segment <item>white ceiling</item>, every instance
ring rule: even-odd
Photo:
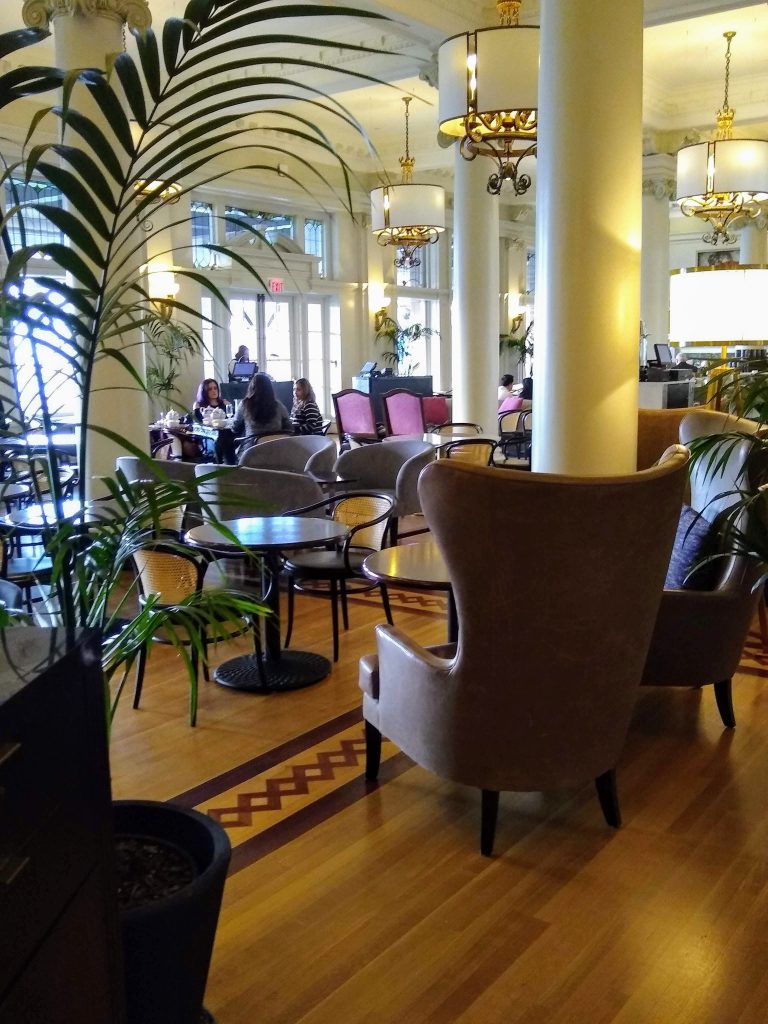
[[[417,161],[417,173],[446,173],[452,162],[452,153],[436,146],[437,118],[437,90],[419,78],[419,71],[428,67],[441,40],[457,30],[495,23],[495,4],[464,0],[395,0],[385,4],[370,0],[357,0],[357,7],[391,14],[396,23],[356,21],[342,23],[329,17],[311,28],[316,34],[398,52],[400,56],[375,55],[354,60],[334,48],[322,53],[329,70],[312,78],[317,84],[331,91],[363,125],[379,153],[384,166],[397,181],[398,158],[404,151],[404,125],[403,90],[416,98],[411,104],[411,151]],[[725,30],[736,30],[732,51],[730,101],[736,112],[736,134],[768,138],[768,4],[703,0],[645,0],[644,115],[646,129],[655,132],[696,130],[709,131],[723,96]],[[156,31],[168,16],[181,16],[186,0],[150,0]],[[0,32],[21,25],[22,0],[8,0],[0,5]],[[366,84],[350,89],[341,72],[353,68],[384,79],[398,88]],[[355,144],[351,137],[343,155],[360,170],[376,169],[363,147]],[[48,62],[53,59],[50,42],[23,51],[24,62]],[[522,21],[536,21],[540,4],[533,0],[525,0]]]

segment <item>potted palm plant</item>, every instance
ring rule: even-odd
[[[382,356],[385,362],[392,367],[396,375],[411,376],[419,365],[412,360],[412,350],[413,344],[421,339],[426,339],[439,334],[436,330],[416,322],[403,327],[394,318],[384,317],[375,338],[377,344],[385,343],[392,347],[383,352]]]
[[[169,18],[159,39],[152,30],[134,33],[136,55],[119,53],[107,73],[92,68],[71,72],[45,66],[18,67],[0,77],[0,110],[31,97],[52,99],[35,112],[20,156],[4,160],[0,184],[10,190],[14,202],[5,210],[2,234],[6,265],[0,290],[0,390],[17,398],[6,411],[11,434],[27,433],[31,409],[49,440],[43,457],[56,527],[49,534],[46,547],[53,564],[51,616],[68,628],[95,626],[103,631],[102,657],[106,679],[113,681],[112,709],[137,654],[161,623],[174,628],[173,617],[150,598],[140,610],[129,610],[123,570],[136,546],[165,529],[168,515],[186,501],[201,501],[193,486],[166,479],[136,486],[117,474],[103,484],[108,497],[86,533],[65,515],[58,453],[52,431],[51,395],[63,381],[76,385],[80,397],[79,498],[85,499],[90,443],[98,437],[137,455],[143,454],[94,417],[95,374],[109,360],[129,376],[137,396],[152,389],[131,361],[131,350],[157,319],[152,296],[137,268],[154,229],[146,230],[148,207],[168,194],[178,198],[237,169],[271,172],[307,191],[304,177],[324,188],[335,188],[318,160],[301,154],[311,148],[336,165],[337,195],[351,214],[350,171],[316,121],[328,114],[345,130],[362,130],[338,103],[290,76],[292,69],[322,68],[321,48],[365,52],[369,48],[295,32],[297,24],[336,15],[380,18],[371,12],[324,4],[265,6],[261,0],[190,0],[182,18]],[[175,809],[156,804],[118,813],[129,820],[128,830],[179,843],[190,832],[189,856],[214,903],[206,912],[203,947],[181,956],[184,934],[196,931],[186,910],[178,915],[179,893],[159,899],[157,907],[123,922],[126,943],[146,943],[150,917],[162,936],[140,953],[125,953],[130,1023],[198,1024],[226,860],[227,837],[207,818],[201,852],[199,828],[183,823]],[[262,610],[251,596],[220,590],[188,599],[172,610],[194,623],[213,624]],[[64,198],[61,207],[23,200],[22,186],[32,180],[47,182]],[[35,28],[0,36],[0,57],[11,55],[47,34]],[[17,394],[15,370],[22,348],[37,398],[31,405]],[[175,269],[227,306],[224,296],[212,281],[190,266]],[[209,248],[235,262],[268,291],[266,283],[241,255],[216,244]],[[29,234],[32,217],[50,222],[60,240],[47,243]],[[45,115],[59,122],[59,142],[39,141],[37,134]],[[241,122],[244,103],[262,110],[262,128],[254,130]],[[174,298],[166,301],[167,312],[201,320],[199,311]],[[135,997],[149,984],[148,971],[156,978],[151,1011]],[[226,220],[269,246],[269,241],[246,221],[230,216]],[[46,368],[52,354],[65,362],[56,380]],[[177,912],[173,928],[156,920],[167,911]],[[56,272],[33,272],[41,255]],[[277,161],[287,154],[298,171],[294,175]],[[136,190],[136,182],[152,182],[152,194]],[[188,990],[189,999],[174,999],[174,990]],[[190,665],[181,637],[177,647]]]

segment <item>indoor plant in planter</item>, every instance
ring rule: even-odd
[[[34,410],[49,438],[53,429],[48,400],[59,383],[45,372],[49,353],[67,356],[61,376],[77,384],[81,401],[79,467],[87,466],[88,442],[95,433],[122,442],[112,431],[91,422],[94,368],[99,360],[114,360],[132,377],[135,388],[146,393],[148,385],[132,367],[127,351],[155,314],[151,296],[137,270],[147,237],[138,225],[156,194],[136,198],[135,184],[141,180],[181,196],[234,170],[256,169],[284,176],[306,190],[305,184],[277,163],[285,154],[317,184],[331,187],[319,164],[297,152],[301,145],[313,146],[337,161],[343,203],[352,212],[348,168],[312,117],[319,107],[348,129],[360,129],[338,103],[284,75],[294,67],[324,67],[315,51],[326,48],[366,51],[366,47],[299,35],[285,29],[285,18],[380,17],[369,12],[323,4],[266,6],[259,0],[191,0],[182,17],[166,21],[160,42],[152,31],[135,34],[136,58],[123,51],[106,73],[92,68],[73,73],[46,67],[18,67],[0,77],[0,107],[63,88],[61,100],[33,115],[20,159],[4,159],[2,177],[17,200],[5,212],[2,237],[7,266],[1,287],[0,385],[5,395],[17,394],[16,405],[7,411],[12,433],[25,433],[30,427],[27,408],[18,397],[14,367],[19,337],[28,347],[39,400]],[[104,484],[113,500],[86,535],[64,517],[57,450],[52,440],[43,461],[59,526],[48,538],[57,601],[50,613],[65,627],[94,626],[102,629],[105,677],[114,681],[113,707],[139,650],[163,619],[163,611],[151,598],[138,613],[129,613],[121,588],[132,548],[164,529],[166,513],[196,495],[170,480],[134,486],[118,476]],[[198,1024],[226,860],[226,837],[209,821],[200,851],[199,819],[162,804],[134,805],[116,810],[129,831],[152,831],[188,846],[201,874],[187,889],[203,889],[212,900],[201,928],[180,908],[182,892],[160,899],[154,909],[127,911],[125,933],[147,942],[146,919],[167,910],[177,917],[177,927],[159,940],[166,956],[160,966],[158,953],[128,953],[129,1024]],[[216,622],[260,610],[251,597],[225,591],[184,601],[180,609],[191,621]],[[150,970],[159,978],[158,991],[186,990],[188,997],[171,1005],[139,1006],[136,989],[146,989]],[[63,195],[63,206],[22,202],[19,186],[32,178],[46,182]],[[29,29],[0,37],[0,56],[7,56],[40,39],[45,32]],[[243,101],[257,107],[268,108],[268,135],[242,125]],[[27,215],[50,221],[62,240],[52,243],[27,236]],[[60,142],[38,144],[36,134],[45,113],[59,122]],[[204,948],[181,958],[179,932],[205,931]],[[226,306],[225,296],[193,267],[174,270],[196,282]],[[264,290],[267,285],[241,256],[220,246],[211,246],[251,273]],[[200,320],[200,312],[172,298],[168,309]],[[35,274],[30,265],[42,255],[49,261],[45,275]],[[227,221],[269,243],[246,222],[228,216]],[[21,242],[13,245],[8,225],[14,224]],[[77,97],[86,91],[89,105],[77,109]],[[217,170],[217,160],[227,156],[228,170]],[[85,473],[80,473],[79,495],[85,497]],[[296,55],[302,43],[313,52]],[[130,976],[136,962],[141,978]]]
[[[428,338],[438,334],[437,330],[418,323],[412,323],[405,327],[400,326],[397,321],[389,317],[384,317],[375,339],[376,343],[390,344],[391,348],[386,350],[381,354],[384,361],[393,368],[396,375],[403,376],[411,376],[418,367],[418,363],[412,362],[412,346],[414,342],[422,338]]]

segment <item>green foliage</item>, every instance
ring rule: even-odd
[[[512,353],[516,361],[520,363],[533,356],[533,321],[531,321],[523,332],[519,332],[519,326],[505,335],[499,335],[499,353],[508,352]]]
[[[719,493],[713,501],[727,498],[729,506],[717,519],[724,554],[739,554],[768,565],[768,371],[745,375],[734,372],[722,374],[713,380],[721,409],[755,422],[756,432],[734,429],[696,439],[690,445],[693,471],[701,472],[714,480],[721,476],[730,457],[739,446],[746,444],[748,448],[744,471],[736,487]],[[755,587],[762,585],[768,577],[768,571],[761,575]]]
[[[386,343],[392,347],[382,353],[383,360],[394,369],[396,374],[406,376],[413,374],[418,365],[412,361],[412,347],[414,342],[422,338],[427,338],[438,335],[438,331],[418,323],[410,324],[406,327],[401,327],[393,318],[385,317],[382,322],[375,339],[377,344]]]
[[[5,210],[0,226],[8,262],[0,293],[0,389],[5,397],[15,393],[13,336],[27,334],[42,428],[51,433],[51,385],[46,392],[42,367],[49,352],[65,350],[68,362],[62,378],[75,382],[82,398],[80,467],[86,466],[89,438],[97,432],[136,455],[136,449],[89,418],[95,368],[101,360],[111,359],[130,375],[135,390],[163,395],[173,388],[180,359],[199,347],[201,337],[180,318],[200,323],[200,312],[176,299],[168,299],[166,315],[159,318],[140,272],[147,240],[186,221],[185,213],[155,229],[147,218],[160,193],[173,188],[180,199],[230,173],[250,171],[280,175],[301,189],[331,190],[352,214],[351,171],[316,121],[329,114],[340,130],[364,134],[360,126],[338,101],[305,83],[302,71],[326,68],[319,51],[380,52],[374,49],[287,30],[350,17],[385,20],[369,11],[323,3],[267,5],[261,0],[190,0],[182,18],[168,18],[159,34],[133,32],[138,56],[120,52],[106,73],[91,68],[69,72],[42,66],[16,67],[0,76],[0,111],[24,99],[52,97],[31,119],[20,159],[1,162],[0,185],[9,180],[16,201]],[[162,625],[174,636],[173,620],[211,626],[264,610],[252,597],[222,590],[198,595],[169,610],[150,598],[138,614],[126,614],[136,583],[123,592],[124,571],[137,547],[160,537],[172,545],[180,542],[167,534],[167,517],[188,502],[203,504],[195,487],[166,480],[137,485],[118,475],[105,483],[110,495],[87,532],[65,517],[57,451],[51,442],[43,459],[57,526],[45,539],[54,567],[52,615],[66,627],[95,626],[104,631],[104,666],[108,677],[123,667],[123,681],[140,648]],[[15,180],[48,182],[63,193],[66,208],[20,203]],[[25,221],[29,215],[45,218],[63,235],[63,243],[27,244]],[[11,55],[48,34],[36,29],[0,34],[0,57]],[[195,269],[178,265],[177,252],[156,254],[174,263],[174,270],[226,305],[216,284]],[[150,372],[146,381],[136,372],[128,355],[143,331],[151,340]],[[11,433],[24,433],[30,426],[27,404],[18,401],[7,409]],[[257,271],[241,256],[221,245],[209,246],[249,273],[259,288],[269,290]],[[59,123],[59,142],[38,141],[39,125],[51,117]],[[66,281],[33,273],[43,256]],[[8,225],[13,220],[21,234],[21,245],[12,252]],[[323,156],[335,166],[340,185],[337,190],[323,168]],[[243,114],[259,110],[259,128],[243,127]],[[188,651],[177,632],[177,645],[193,675]],[[154,193],[135,189],[138,181],[157,183]],[[297,174],[277,170],[287,156]],[[357,79],[376,81],[367,74],[348,72]],[[23,287],[31,282],[40,289],[34,295]],[[239,226],[266,242],[249,224]],[[82,473],[78,495],[85,497]]]

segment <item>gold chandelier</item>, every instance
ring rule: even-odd
[[[736,220],[756,218],[762,211],[761,204],[768,201],[768,142],[754,139],[732,139],[732,132],[735,113],[729,104],[729,83],[732,40],[737,33],[730,31],[723,33],[726,42],[724,107],[717,111],[715,140],[680,148],[677,157],[677,200],[684,215],[698,217],[710,223],[712,231],[701,236],[704,241],[712,244],[736,242],[728,230]]]
[[[408,269],[420,265],[419,249],[438,240],[439,234],[445,229],[445,192],[441,186],[413,183],[412,179],[415,162],[409,151],[409,105],[412,97],[403,97],[405,108],[405,155],[399,158],[401,169],[401,184],[389,185],[374,189],[370,194],[371,204],[372,230],[381,246],[395,246],[398,253],[394,262],[396,267]]]
[[[472,160],[480,154],[496,161],[498,170],[488,178],[488,193],[499,195],[504,181],[510,182],[517,196],[525,194],[531,186],[531,175],[519,172],[521,160],[537,153],[539,27],[518,25],[521,0],[497,0],[499,27],[473,30],[444,40],[439,49],[439,119],[441,133],[461,139],[460,152],[465,159]]]

